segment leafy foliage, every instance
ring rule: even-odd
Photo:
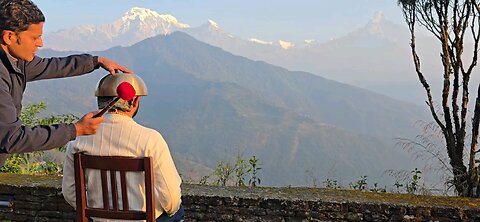
[[[25,165],[28,161],[28,159],[26,155],[14,154],[12,154],[6,161],[0,170],[0,172],[22,174],[26,173],[25,167],[22,167],[22,165]]]
[[[216,182],[214,183],[215,185],[226,186],[227,182],[230,180],[232,175],[235,170],[235,167],[233,167],[232,163],[228,162],[218,161],[217,166],[215,169],[214,174],[217,178]]]
[[[215,169],[213,173],[209,175],[202,177],[199,182],[201,184],[210,184],[221,186],[233,185],[238,186],[247,186],[245,182],[248,177],[248,186],[254,187],[258,186],[262,182],[258,174],[261,169],[259,161],[256,156],[252,156],[248,161],[248,165],[244,158],[238,153],[235,163],[228,161],[218,161]]]
[[[237,161],[235,165],[235,177],[237,178],[236,185],[237,186],[246,186],[245,182],[245,178],[250,169],[247,169],[248,166],[247,165],[244,159],[242,159],[240,155],[237,157]]]
[[[50,161],[44,162],[46,161],[42,161],[40,162],[35,162],[32,164],[28,170],[29,173],[35,175],[54,175],[61,176],[63,173],[63,168],[61,164],[58,164]]]
[[[350,183],[350,188],[354,190],[358,190],[363,191],[367,190],[367,176],[361,176],[360,179],[354,182]]]
[[[253,156],[249,161],[250,165],[248,170],[247,172],[251,173],[251,177],[249,181],[249,185],[253,187],[256,187],[258,183],[259,184],[261,183],[261,179],[257,175],[260,169],[262,169],[259,163],[257,158],[256,160],[256,156]]]
[[[337,180],[332,180],[328,178],[324,181],[323,182],[323,183],[326,189],[327,188],[337,189],[341,188],[341,187],[338,182]]]
[[[411,170],[412,176],[410,183],[407,184],[406,187],[407,192],[413,194],[418,190],[419,182],[421,178],[421,171],[419,171],[416,167],[412,172]]]

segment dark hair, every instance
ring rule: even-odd
[[[134,97],[134,98],[128,101],[121,99],[115,103],[115,105],[110,109],[109,110],[110,112],[113,111],[119,110],[124,112],[128,112],[132,110],[134,100],[137,96]],[[111,101],[117,97],[114,96],[98,96],[97,99],[98,108],[101,109],[102,109],[108,105]]]
[[[45,21],[45,17],[41,11],[32,1],[28,0],[0,0],[0,33],[4,31],[4,30],[8,30],[16,32],[20,32],[24,31],[28,29],[29,25],[33,24],[37,24]]]

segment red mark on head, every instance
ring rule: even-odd
[[[126,82],[121,82],[117,87],[116,91],[118,95],[118,97],[122,98],[124,100],[128,101],[134,98],[136,94],[136,92],[134,88],[130,83]]]

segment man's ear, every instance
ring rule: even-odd
[[[12,44],[13,41],[17,41],[13,38],[16,38],[15,33],[12,31],[8,30],[4,30],[2,33],[2,43],[8,45]]]
[[[134,100],[133,105],[134,107],[138,107],[139,101],[140,100],[140,96],[136,96],[136,98]]]

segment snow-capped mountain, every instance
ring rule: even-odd
[[[45,34],[44,39],[46,46],[51,49],[65,51],[69,50],[80,51],[93,51],[104,50],[116,46],[127,46],[138,42],[147,38],[162,34],[165,35],[178,30],[187,29],[189,25],[179,22],[173,15],[163,15],[149,9],[134,7],[120,18],[112,23],[98,26],[90,25],[84,25],[71,29]]]
[[[341,37],[333,41],[342,41],[344,44],[346,41],[351,42],[355,42],[355,38],[357,40],[365,41],[368,39],[372,40],[369,42],[364,42],[370,45],[374,45],[379,43],[379,39],[381,42],[398,43],[402,42],[403,43],[408,42],[410,38],[409,33],[406,27],[394,23],[386,19],[382,12],[376,12],[365,26],[348,34],[347,36]]]
[[[221,36],[218,32],[209,32],[205,27],[201,36],[197,32],[190,32],[191,28],[184,31],[202,41],[221,48],[234,54],[280,66],[293,70],[307,71],[331,79],[373,90],[399,99],[408,100],[414,99],[420,103],[423,101],[423,93],[417,79],[411,59],[409,43],[409,32],[406,27],[392,22],[385,18],[382,12],[376,12],[365,26],[351,32],[344,36],[332,39],[326,42],[318,42],[313,39],[308,39],[302,42],[297,43],[284,40],[273,41],[254,38],[246,39],[234,38],[226,38],[226,32],[222,30]],[[428,42],[422,42],[428,57],[425,62],[430,65],[436,53]]]
[[[119,20],[118,20],[112,24],[112,32],[119,36],[124,35],[128,33],[133,31],[138,32],[139,38],[144,37],[151,37],[160,34],[167,34],[179,29],[189,28],[189,25],[181,23],[172,15],[162,15],[154,11],[148,9],[135,7],[129,11]]]
[[[232,52],[239,50],[244,50],[245,47],[250,48],[259,45],[271,45],[273,50],[294,48],[295,44],[284,40],[272,41],[261,40],[254,37],[247,39],[242,39],[232,34],[225,31],[216,21],[210,20],[198,27],[191,27],[187,24],[181,23],[172,15],[164,15],[146,8],[134,7],[113,23],[95,26],[96,25],[83,25],[70,29],[44,34],[45,47],[56,50],[65,51],[93,51],[104,50],[116,46],[128,46],[150,37],[158,35],[166,35],[176,31],[184,31],[198,39],[207,43],[223,48],[229,52],[229,47],[233,47]]]
[[[197,27],[191,27],[187,29],[183,29],[182,31],[186,32],[193,36],[197,38],[204,39],[215,39],[215,41],[228,41],[236,39],[238,38],[232,34],[226,32],[217,22],[210,19],[207,22]]]
[[[57,50],[94,51],[104,50],[116,46],[127,46],[156,35],[167,35],[175,31],[183,31],[201,41],[237,55],[266,62],[293,70],[305,71],[317,74],[330,79],[374,90],[398,99],[406,99],[411,100],[412,94],[416,94],[420,101],[424,101],[418,84],[411,59],[409,44],[409,33],[407,27],[390,22],[381,12],[375,13],[366,25],[344,36],[332,39],[326,42],[319,42],[312,39],[308,39],[302,42],[293,42],[280,38],[276,40],[267,40],[256,37],[243,38],[224,30],[219,22],[211,20],[197,27],[191,27],[187,24],[181,23],[173,15],[162,15],[152,10],[136,7],[125,13],[123,17],[112,23],[98,26],[86,25],[53,33],[48,33],[44,35],[45,47]],[[426,46],[424,50],[427,55],[424,68],[436,67],[433,60],[439,55],[428,40],[419,45]],[[404,88],[411,89],[404,93]]]

